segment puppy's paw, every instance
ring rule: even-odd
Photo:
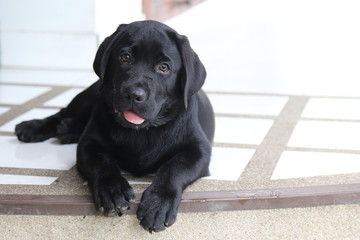
[[[166,190],[152,185],[143,193],[142,199],[137,211],[137,217],[140,221],[140,225],[146,230],[152,233],[152,231],[157,232],[165,230],[165,227],[169,227],[174,223],[176,219],[178,206],[180,202],[181,198],[181,191]]]
[[[103,180],[96,185],[97,186],[92,187],[93,196],[96,209],[101,212],[106,216],[114,216],[116,215],[121,216],[124,211],[130,209],[130,202],[133,202],[135,199],[135,194],[132,188],[129,184],[127,180],[123,178],[118,178],[120,179]]]
[[[21,122],[22,123],[16,125],[15,129],[15,133],[20,141],[27,142],[40,142],[48,139],[55,136],[55,126],[53,126],[50,122],[45,119],[40,120],[36,119],[34,120],[27,121]]]

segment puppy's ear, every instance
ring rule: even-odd
[[[108,37],[101,43],[95,57],[93,64],[93,68],[98,77],[100,78],[101,82],[104,81],[105,73],[106,73],[106,69],[110,55],[111,51],[116,43],[118,42],[120,38],[123,34],[123,31],[127,24],[121,24],[113,34]]]
[[[185,108],[187,108],[188,102],[191,96],[198,92],[201,88],[205,81],[206,75],[206,71],[204,66],[200,60],[198,56],[193,50],[190,45],[189,41],[186,36],[177,35],[178,48],[181,54],[183,65],[184,72],[182,76],[182,86],[184,97],[184,102]]]

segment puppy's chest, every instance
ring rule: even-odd
[[[153,171],[157,168],[163,163],[170,159],[174,153],[176,148],[180,145],[177,138],[171,137],[167,134],[157,134],[155,135],[150,133],[144,134],[137,133],[135,134],[116,134],[113,139],[114,147],[114,154],[116,155],[120,165],[125,168],[129,171],[133,173],[145,174]]]

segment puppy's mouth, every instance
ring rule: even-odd
[[[144,127],[145,126],[144,124],[145,120],[143,117],[131,110],[126,111],[122,112],[117,110],[115,110],[116,121],[122,125],[124,127],[130,128],[133,129],[139,129]]]
[[[126,111],[124,112],[123,113],[124,117],[126,121],[129,121],[127,122],[137,125],[143,124],[142,123],[146,120],[134,112],[132,111]]]

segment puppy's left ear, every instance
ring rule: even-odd
[[[189,99],[196,93],[200,90],[203,85],[205,81],[206,75],[206,71],[204,66],[200,60],[198,56],[191,47],[188,39],[184,36],[177,34],[177,38],[178,46],[182,58],[183,66],[184,71],[182,77],[182,86],[184,97],[184,102],[185,108],[187,108]]]
[[[100,79],[101,82],[103,82],[105,77],[106,69],[109,59],[111,51],[113,47],[119,40],[120,39],[124,29],[127,25],[125,24],[121,24],[114,33],[105,39],[100,45],[95,57],[93,64],[93,69]]]

